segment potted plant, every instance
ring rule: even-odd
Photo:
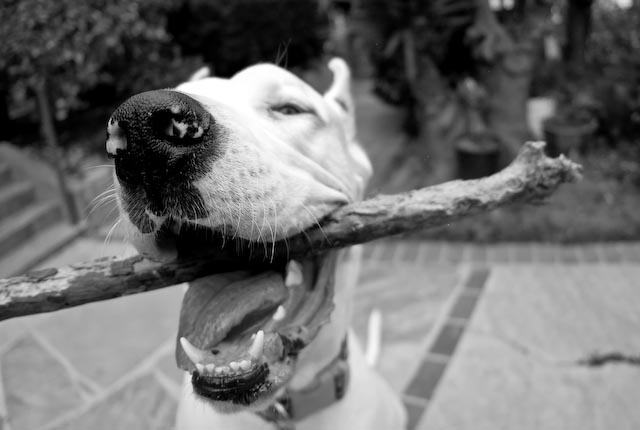
[[[592,110],[585,106],[573,105],[560,110],[557,114],[548,119],[544,123],[544,136],[547,143],[546,150],[549,156],[556,156],[560,154],[574,154],[578,151],[583,151],[588,146],[594,135],[598,127],[598,122]]]
[[[455,140],[455,148],[457,167],[457,176],[462,179],[474,179],[491,175],[499,170],[500,154],[500,147],[496,139],[489,130],[484,119],[486,112],[486,92],[475,80],[468,78],[461,82],[458,88],[458,93],[465,118],[465,132]]]
[[[500,154],[500,149],[498,143],[495,138],[488,133],[483,134],[465,135],[457,140],[455,149],[458,172],[457,176],[462,179],[475,179],[491,175],[499,170]]]

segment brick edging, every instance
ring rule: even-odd
[[[483,267],[474,267],[466,278],[459,293],[448,311],[433,340],[421,362],[416,373],[403,393],[403,399],[408,416],[408,429],[413,430],[423,415],[461,339],[478,302],[490,273],[490,268]]]
[[[577,244],[516,243],[482,244],[466,242],[392,240],[387,239],[365,244],[365,257],[372,260],[399,261],[413,263],[472,263],[477,264],[522,263],[574,264],[613,263],[640,263],[640,242],[612,242]]]

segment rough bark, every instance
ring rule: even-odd
[[[422,189],[394,195],[383,195],[340,208],[321,222],[321,228],[311,229],[282,243],[239,252],[233,244],[195,258],[164,264],[146,260],[139,256],[123,260],[110,258],[54,269],[47,269],[0,281],[0,320],[35,313],[51,311],[82,304],[165,287],[188,281],[211,274],[232,270],[246,260],[268,263],[306,257],[333,249],[374,240],[386,236],[442,225],[463,217],[492,209],[512,202],[538,201],[547,197],[563,183],[579,179],[582,167],[561,156],[552,160],[543,153],[544,142],[531,142],[524,145],[516,160],[501,172],[486,178],[467,181],[457,180]]]

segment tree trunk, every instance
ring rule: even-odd
[[[71,223],[76,224],[80,219],[73,196],[67,184],[62,165],[59,161],[61,158],[61,152],[59,146],[52,113],[47,78],[44,77],[39,79],[34,89],[35,90],[39,112],[41,134],[45,142],[48,151],[50,155],[50,161],[54,168],[62,197]]]
[[[591,12],[593,0],[569,0],[566,13],[566,35],[565,58],[570,65],[576,68],[583,66],[586,60],[586,47],[587,41],[591,28]]]
[[[9,87],[8,78],[6,72],[0,70],[0,140],[9,140],[13,135],[13,124],[9,115]]]

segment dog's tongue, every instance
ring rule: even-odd
[[[277,361],[284,355],[296,352],[291,350],[285,351],[283,342],[301,348],[310,342],[328,319],[333,308],[334,275],[336,258],[333,254],[319,261],[309,261],[303,264],[304,279],[303,284],[295,287],[286,287],[282,272],[271,270],[261,272],[239,271],[213,275],[191,282],[182,302],[176,349],[177,365],[184,370],[193,371],[195,367],[178,341],[182,336],[198,348],[206,352],[212,362],[229,361],[246,356],[251,345],[251,336],[259,330],[265,331],[265,357],[273,364],[272,359]],[[280,304],[287,309],[285,317],[276,321],[273,317]]]
[[[178,338],[184,337],[205,350],[211,350],[225,338],[234,329],[248,329],[263,319],[271,317],[277,308],[287,297],[287,290],[283,283],[282,274],[272,271],[265,272],[253,275],[245,270],[201,278],[191,282],[182,303],[178,333]],[[187,369],[194,367],[179,346],[176,355],[180,368]]]

